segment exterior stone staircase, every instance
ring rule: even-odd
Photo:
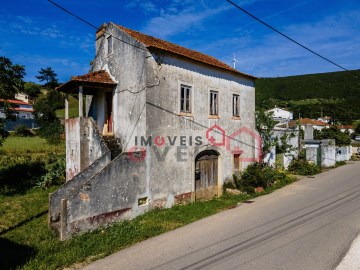
[[[111,160],[115,159],[122,151],[121,143],[120,143],[119,139],[117,139],[112,135],[104,135],[103,138],[106,144],[111,152]]]

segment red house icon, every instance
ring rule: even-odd
[[[225,137],[226,139],[225,131],[219,126],[215,124],[206,131],[206,137],[210,144],[214,146],[225,146]]]

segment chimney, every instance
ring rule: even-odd
[[[101,25],[98,29],[96,33],[96,55],[105,37],[106,27],[107,29],[107,24],[105,23]]]

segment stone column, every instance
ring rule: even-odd
[[[65,94],[65,119],[69,119],[69,107],[68,94]]]
[[[79,117],[83,117],[84,116],[83,107],[83,86],[79,86]]]

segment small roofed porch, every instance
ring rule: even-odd
[[[78,117],[92,117],[96,123],[97,127],[101,131],[103,135],[111,135],[113,131],[113,91],[118,83],[113,81],[108,73],[104,70],[98,71],[79,76],[74,76],[67,82],[56,88],[57,91],[65,93],[65,120],[69,118],[69,94],[78,94],[78,106],[79,110]]]
[[[107,160],[107,155],[111,159],[113,156],[113,149],[110,149],[108,140],[114,140],[113,133],[113,91],[117,85],[106,71],[102,70],[93,72],[80,76],[73,77],[67,82],[56,89],[58,91],[65,93],[65,122],[66,144],[66,179],[70,180],[83,171],[93,163],[104,158]],[[78,117],[69,118],[69,98],[70,94],[78,94]],[[120,151],[118,143],[113,143],[117,154]]]

